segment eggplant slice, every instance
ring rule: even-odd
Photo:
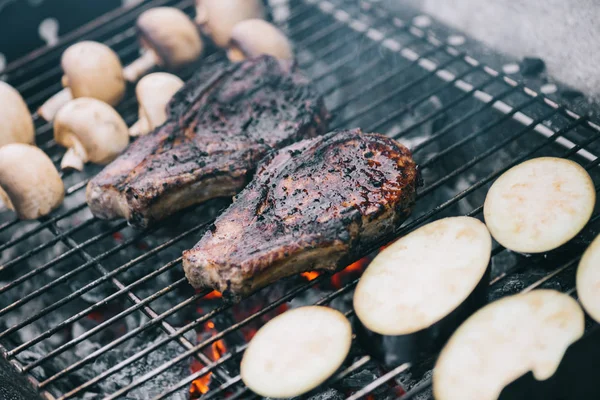
[[[593,181],[585,169],[575,162],[561,158],[543,157],[527,161],[512,168],[499,177],[489,190],[484,205],[484,213],[485,221],[494,239],[508,249],[523,253],[540,253],[552,250],[564,244],[577,235],[590,219],[595,205],[596,195]]]
[[[261,396],[276,398],[283,398],[299,396],[317,387],[337,371],[348,355],[352,339],[352,331],[350,323],[342,313],[331,308],[319,306],[305,306],[288,311],[276,317],[263,326],[252,339],[242,359],[240,372],[242,380],[252,391]]]
[[[600,322],[600,235],[594,239],[583,255],[579,264],[576,277],[576,286],[580,302],[589,315],[597,322]]]
[[[485,225],[477,219],[469,217],[453,217],[439,220],[424,226],[397,241],[378,254],[362,276],[354,294],[354,308],[358,317],[357,326],[358,339],[363,347],[369,350],[372,355],[390,367],[439,350],[454,331],[467,317],[485,304],[488,284],[492,239]]]
[[[531,370],[536,380],[545,380],[554,375],[568,347],[584,334],[584,313],[576,301],[568,295],[552,290],[536,290],[528,293],[511,296],[492,303],[477,312],[461,325],[442,350],[433,372],[433,389],[435,400],[488,400],[497,399],[504,387]]]

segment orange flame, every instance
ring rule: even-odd
[[[217,299],[222,297],[222,294],[218,291],[214,290],[208,294],[204,297],[206,300]]]
[[[310,272],[305,272],[300,274],[309,281],[311,281],[317,278],[320,274],[319,272],[315,271],[308,271]]]
[[[197,398],[209,391],[209,386],[211,379],[211,373],[208,373],[199,377],[192,382],[190,389],[190,398]],[[196,360],[194,360],[191,365],[191,372],[193,373],[198,371],[205,367],[203,364]]]
[[[370,261],[370,257],[365,257],[349,265],[343,270],[334,275],[331,279],[332,285],[337,289],[341,288],[347,281],[356,277],[360,276]]]
[[[210,372],[197,378],[192,383],[190,389],[190,398],[193,399],[197,398],[206,393],[210,390],[210,385],[212,373]],[[210,357],[214,361],[216,361],[222,357],[227,351],[224,341],[220,339],[212,343]],[[211,320],[205,323],[205,331],[210,331],[212,336],[216,335],[215,325]],[[204,366],[201,362],[194,360],[191,365],[191,369],[192,373],[196,372],[204,368]],[[220,297],[220,292],[216,292]]]

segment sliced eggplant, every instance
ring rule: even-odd
[[[390,367],[418,358],[439,350],[454,331],[467,317],[485,304],[488,285],[492,238],[483,223],[472,217],[453,217],[439,220],[424,226],[397,241],[378,254],[362,276],[354,295],[354,308],[358,319],[356,328],[358,341],[376,358]]]
[[[583,307],[587,312],[596,322],[600,322],[600,236],[597,236],[584,253],[579,264],[576,277],[576,286],[579,299]]]
[[[262,327],[252,339],[242,359],[240,372],[242,380],[252,391],[261,396],[276,398],[295,397],[314,389],[330,377],[341,365],[348,355],[352,339],[352,331],[350,323],[343,314],[331,308],[319,306],[308,306],[294,309],[277,316]]]
[[[492,303],[477,312],[461,325],[448,342],[440,354],[433,372],[433,392],[436,400],[496,400],[504,387],[531,370],[536,380],[545,380],[554,375],[568,347],[584,334],[584,314],[577,302],[568,295],[552,290],[536,290],[528,293],[511,296]]]
[[[485,221],[492,236],[507,249],[523,253],[540,253],[552,250],[564,244],[577,235],[590,219],[595,205],[596,195],[593,181],[585,169],[575,162],[560,158],[544,157],[530,160],[511,168],[498,178],[488,192],[484,205],[484,213]]]

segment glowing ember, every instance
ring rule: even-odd
[[[208,392],[211,379],[211,373],[208,373],[194,380],[191,385],[190,390],[190,398],[197,398],[204,394]],[[202,369],[204,366],[203,364],[196,360],[195,359],[191,365],[191,372],[193,373]]]
[[[210,386],[212,373],[210,372],[199,377],[192,382],[190,389],[190,398],[195,399],[206,393],[210,390]],[[217,361],[219,359],[226,353],[227,349],[223,340],[217,340],[211,344],[211,350],[209,356],[213,361]],[[211,321],[207,321],[204,326],[204,332],[199,333],[199,340],[201,340],[207,332],[212,336],[216,335],[215,324]],[[202,363],[197,360],[194,360],[191,365],[191,372],[194,373],[201,370],[205,367]],[[221,293],[217,292],[220,296]]]
[[[226,348],[224,343],[223,340],[217,340],[216,342],[212,343],[211,347],[212,353],[212,359],[215,361],[221,358],[226,352]]]
[[[365,257],[361,259],[350,265],[343,270],[334,275],[331,279],[332,285],[337,289],[341,288],[347,283],[352,280],[362,275],[363,272],[371,260],[371,257]]]
[[[320,274],[319,272],[315,271],[309,271],[311,272],[307,272],[301,273],[301,276],[305,277],[308,281],[311,281],[317,278]]]
[[[215,290],[213,290],[213,291],[206,295],[204,298],[208,300],[221,298],[222,296],[223,295],[219,292]]]

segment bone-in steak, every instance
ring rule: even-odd
[[[234,195],[242,189],[250,178],[258,163],[268,152],[301,140],[325,133],[329,116],[320,97],[307,80],[290,63],[280,62],[271,57],[265,56],[231,65],[221,63],[207,66],[175,95],[168,107],[168,121],[148,135],[140,138],[90,182],[87,188],[87,201],[94,216],[106,219],[124,217],[134,226],[144,227],[188,206],[216,197]]]
[[[195,288],[215,288],[234,300],[279,279],[301,272],[315,270],[334,270],[353,261],[374,245],[391,234],[409,215],[414,203],[419,179],[417,168],[408,149],[390,138],[377,134],[364,134],[358,129],[334,133],[296,143],[269,156],[263,161],[251,183],[243,190],[192,250],[183,253],[183,266],[188,279]]]

